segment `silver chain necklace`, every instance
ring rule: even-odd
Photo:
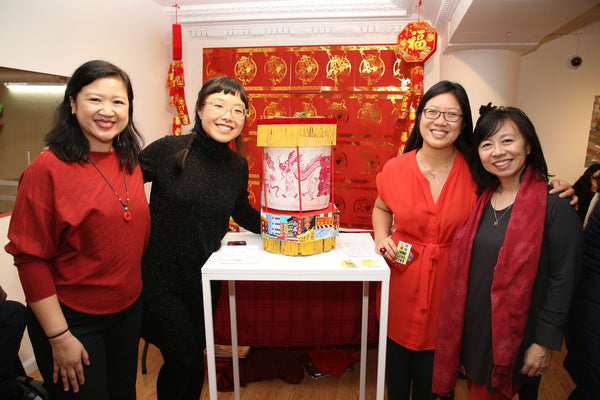
[[[498,226],[500,220],[510,211],[514,204],[514,199],[512,204],[506,208],[504,212],[498,218],[495,207],[494,206],[493,197],[492,195],[491,203],[495,221],[493,222],[493,226],[496,227]]]

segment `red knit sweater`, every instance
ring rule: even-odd
[[[26,168],[21,177],[16,201],[8,232],[9,243],[4,247],[14,258],[27,300],[31,302],[46,298],[56,293],[61,303],[77,311],[93,314],[108,314],[120,311],[131,305],[141,293],[141,258],[147,243],[150,225],[150,219],[141,170],[138,166],[132,174],[125,171],[130,200],[128,206],[132,218],[128,223],[123,219],[124,209],[111,188],[91,163],[69,163],[60,161],[50,150],[38,155],[34,162]],[[115,152],[102,153],[91,153],[91,157],[122,199],[126,201],[127,195],[122,175]]]

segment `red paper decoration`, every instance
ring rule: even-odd
[[[405,62],[424,62],[435,52],[437,44],[437,33],[426,21],[418,21],[407,24],[398,36],[398,41],[397,48],[400,55]]]

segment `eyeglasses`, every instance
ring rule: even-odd
[[[245,108],[238,106],[229,107],[225,102],[221,101],[206,101],[205,103],[209,105],[209,109],[214,116],[219,117],[225,115],[228,111],[234,119],[239,120],[243,119],[247,115],[249,110]]]
[[[434,109],[424,109],[423,111],[423,115],[427,118],[433,120],[435,120],[440,116],[438,115],[443,114],[445,120],[449,122],[456,122],[460,120],[463,116],[462,114],[455,112],[449,111],[445,112]]]

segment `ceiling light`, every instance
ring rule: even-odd
[[[4,84],[8,89],[12,91],[31,92],[65,92],[66,84],[54,83],[28,82],[5,82]]]

